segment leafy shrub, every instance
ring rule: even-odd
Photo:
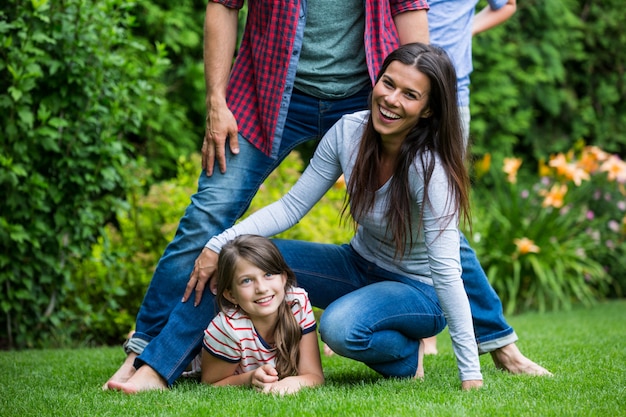
[[[128,204],[117,208],[115,221],[108,224],[103,233],[92,247],[91,255],[77,261],[68,288],[70,296],[64,307],[70,317],[82,317],[68,329],[72,339],[92,344],[118,344],[134,325],[137,312],[151,279],[156,265],[166,246],[174,236],[179,220],[190,201],[190,197],[197,187],[200,163],[198,154],[189,158],[179,157],[177,176],[173,179],[153,184],[146,193],[146,186],[151,180],[151,172],[141,165],[129,166],[126,172],[133,185],[126,197]]]
[[[523,160],[515,158],[505,158],[501,169],[493,169],[487,158],[477,164],[476,170],[480,182],[474,190],[475,219],[472,239],[479,258],[485,269],[492,284],[500,296],[508,314],[529,309],[539,310],[569,308],[574,301],[590,304],[607,293],[611,284],[617,289],[620,285],[610,277],[617,271],[613,262],[607,269],[607,260],[613,258],[613,248],[601,247],[602,239],[607,240],[607,224],[610,216],[619,216],[617,222],[625,223],[623,182],[626,178],[626,166],[615,156],[611,156],[593,147],[584,147],[576,153],[572,151],[567,158],[564,154],[553,156],[547,165],[541,165],[540,177],[517,171]],[[613,199],[614,208],[592,209],[597,205],[593,196],[599,194],[603,196],[608,193],[614,197],[622,195],[621,199]],[[623,250],[626,230],[614,227],[613,242]],[[616,162],[617,171],[621,170],[621,184],[615,181],[616,176],[610,172],[612,162]]]
[[[65,316],[58,306],[66,301],[71,262],[88,253],[103,224],[122,203],[125,185],[123,173],[129,162],[128,138],[146,134],[146,120],[163,111],[169,115],[161,100],[166,87],[159,80],[167,62],[162,48],[148,48],[131,37],[128,30],[135,20],[130,13],[131,4],[121,0],[95,2],[76,0],[60,2],[7,0],[0,13],[0,122],[3,138],[0,144],[0,193],[3,197],[0,216],[0,307],[2,311],[0,346],[25,347],[64,343],[57,337],[68,321],[81,318]]]

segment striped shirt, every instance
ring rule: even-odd
[[[275,366],[276,348],[268,344],[256,331],[252,322],[245,312],[238,308],[229,310],[225,313],[221,312],[213,319],[205,331],[203,345],[205,350],[216,357],[231,363],[240,363],[234,374],[244,373],[268,364]],[[286,300],[291,305],[293,313],[305,335],[316,330],[316,322],[308,295],[304,289],[297,287],[292,287],[286,294]]]
[[[227,93],[227,102],[237,121],[240,134],[256,147],[267,155],[272,155],[274,144],[280,142],[294,82],[298,58],[301,48],[306,14],[300,12],[301,6],[306,11],[306,0],[247,0],[248,12],[245,32],[232,70]],[[427,0],[365,0],[365,27],[364,40],[367,63],[370,77],[373,83],[385,57],[399,46],[398,34],[392,17],[404,12],[415,10],[428,9]],[[244,0],[211,0],[230,8],[241,9],[244,4]]]

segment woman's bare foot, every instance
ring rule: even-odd
[[[436,336],[432,336],[424,339],[423,340],[425,346],[424,349],[424,354],[429,355],[434,355],[438,354],[437,343],[437,338]]]
[[[524,356],[514,342],[510,344],[490,352],[496,368],[507,371],[514,374],[524,374],[538,376],[552,376],[553,374],[546,369]]]
[[[414,378],[417,379],[424,379],[424,369],[423,362],[425,350],[425,339],[420,339],[420,341],[418,351],[418,365],[416,373]]]
[[[164,390],[168,388],[166,382],[152,367],[145,365],[139,368],[134,374],[134,375],[125,382],[111,381],[107,382],[108,389],[122,391],[128,394],[134,394],[141,391],[158,390]]]
[[[109,382],[117,382],[122,383],[127,381],[135,374],[136,370],[134,366],[134,360],[138,355],[132,351],[127,357],[124,362],[120,367],[102,387],[103,390],[107,390]]]

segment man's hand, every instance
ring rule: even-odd
[[[205,135],[202,147],[202,167],[206,172],[206,176],[212,176],[216,158],[220,170],[223,174],[226,170],[226,141],[229,140],[230,150],[233,154],[239,154],[238,135],[238,128],[237,123],[232,113],[224,103],[221,105],[213,106],[208,110],[206,118]]]
[[[196,260],[182,299],[182,302],[186,302],[195,288],[195,295],[194,306],[199,305],[205,288],[207,284],[210,284],[211,290],[215,295],[216,291],[216,282],[210,278],[212,278],[217,268],[218,254],[205,247]]]

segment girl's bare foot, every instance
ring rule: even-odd
[[[152,367],[145,365],[139,368],[134,374],[134,375],[125,382],[111,381],[107,383],[109,389],[122,391],[128,394],[134,394],[141,391],[158,390],[164,390],[168,388],[166,382]]]
[[[124,362],[120,367],[102,387],[103,390],[107,390],[109,382],[115,382],[122,383],[127,381],[135,374],[136,370],[134,366],[134,360],[138,355],[132,351],[127,357]]]
[[[551,372],[524,356],[515,344],[514,342],[510,344],[490,352],[495,365],[499,369],[507,371],[514,374],[524,374],[538,376],[553,376]]]
[[[424,379],[424,369],[423,362],[425,350],[425,344],[424,339],[420,339],[419,343],[418,354],[418,365],[416,373],[414,378],[417,379]]]
[[[434,336],[423,339],[423,341],[425,345],[424,350],[424,354],[429,355],[434,355],[438,354],[437,343],[437,336]]]

